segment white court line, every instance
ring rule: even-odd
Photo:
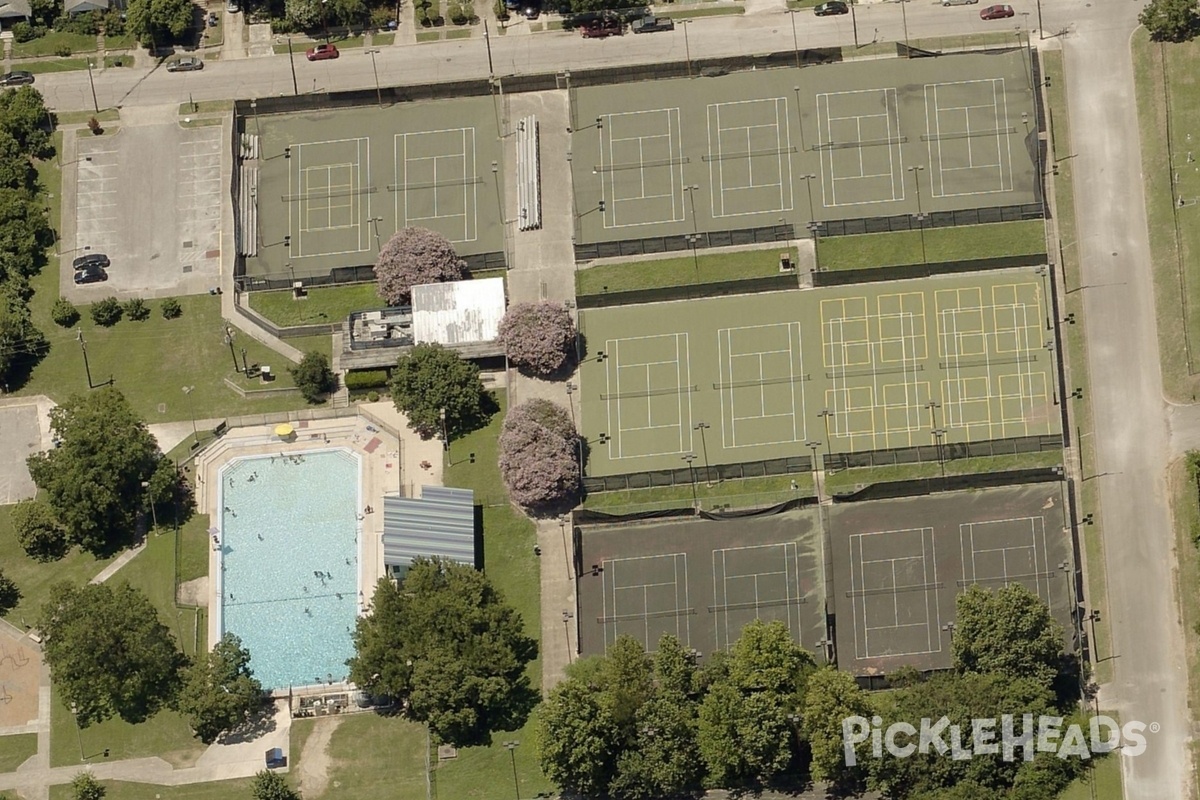
[[[605,348],[606,358],[606,408],[609,427],[608,446],[608,456],[610,460],[667,455],[686,452],[691,449],[691,429],[692,407],[691,392],[683,390],[690,385],[690,363],[683,363],[690,359],[688,348],[688,333],[657,334],[606,340]],[[656,387],[650,385],[649,365],[666,366],[676,365],[677,384],[678,422],[659,425],[653,425],[649,415],[650,403],[655,395],[647,395],[647,426],[626,427],[622,420],[622,401],[620,385],[621,371],[646,366],[646,392],[654,391]],[[677,358],[647,362],[622,363],[619,353],[621,344],[640,340],[663,339],[669,337],[674,339]],[[626,455],[624,447],[624,434],[642,431],[670,429],[678,429],[679,449],[656,452],[642,452]],[[688,394],[687,412],[684,416],[683,394]],[[616,426],[613,425],[613,408],[615,404]],[[642,398],[626,398],[633,401]],[[615,445],[617,454],[612,453]]]
[[[602,225],[605,229],[631,227],[685,221],[686,217],[683,201],[682,129],[679,107],[663,108],[603,115],[604,123],[598,136],[601,194],[606,203],[605,210],[601,215]],[[639,197],[617,197],[616,171],[610,168],[618,164],[614,143],[638,141],[638,174],[642,189]],[[645,188],[646,171],[643,142],[647,140],[667,140],[667,167],[670,178],[669,194],[649,194]],[[665,132],[634,136],[614,136],[618,117],[635,117],[641,115],[665,115]],[[641,200],[659,200],[670,197],[670,217],[651,217],[641,205],[632,212],[632,221],[618,221],[618,204]]]
[[[849,538],[849,547],[852,607],[855,633],[855,654],[857,659],[872,658],[870,650],[870,632],[898,628],[919,627],[922,623],[914,623],[892,626],[869,626],[867,618],[867,609],[870,596],[858,594],[867,590],[877,591],[888,587],[866,587],[865,566],[871,563],[891,562],[893,566],[893,583],[891,589],[894,610],[898,621],[898,590],[911,590],[911,587],[896,587],[894,565],[897,560],[914,561],[919,557],[915,554],[909,557],[886,559],[863,559],[865,537],[919,532],[921,539],[922,585],[926,587],[933,586],[937,581],[936,548],[933,529],[929,527],[853,534]],[[899,653],[893,652],[885,654],[890,658],[940,652],[942,648],[940,637],[940,608],[937,603],[937,589],[923,588],[925,607],[927,649]],[[855,573],[855,544],[857,544],[858,566],[857,581]],[[859,618],[859,601],[861,601],[862,629],[860,637]],[[884,598],[886,593],[882,593],[872,596]]]

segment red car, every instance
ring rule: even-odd
[[[1013,8],[1009,5],[993,5],[985,8],[980,11],[980,16],[982,20],[992,20],[1009,18],[1013,17],[1015,13]]]
[[[597,20],[587,23],[582,29],[582,36],[585,38],[603,38],[614,35],[621,35],[623,31],[623,27],[622,22],[618,19],[610,19]]]
[[[334,44],[321,44],[306,50],[306,58],[310,61],[337,59],[340,55],[338,50]]]

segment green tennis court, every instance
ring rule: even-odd
[[[956,276],[855,286],[582,310],[579,323],[588,348],[581,368],[582,428],[589,441],[588,475],[597,476],[679,468],[690,453],[704,464],[740,463],[792,456],[808,447],[817,455],[1060,434],[1053,348],[1047,334],[1047,313],[1042,281],[1032,268],[965,277]]]

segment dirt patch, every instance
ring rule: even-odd
[[[209,603],[209,580],[207,576],[180,583],[178,591],[177,602],[181,605],[208,607]]]
[[[0,728],[23,726],[37,720],[39,712],[39,681],[41,669],[41,653],[28,640],[14,635],[7,630],[0,630]]]
[[[317,798],[323,794],[329,782],[330,759],[328,749],[333,733],[344,718],[337,716],[316,719],[312,733],[304,744],[298,769],[300,795],[304,797]]]

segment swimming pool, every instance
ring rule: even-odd
[[[250,653],[253,672],[267,690],[345,679],[348,673],[345,661],[354,654],[351,633],[356,620],[359,592],[359,540],[361,500],[359,456],[345,449],[239,458],[221,468],[220,508],[221,578],[217,583],[221,631],[237,634]]]

